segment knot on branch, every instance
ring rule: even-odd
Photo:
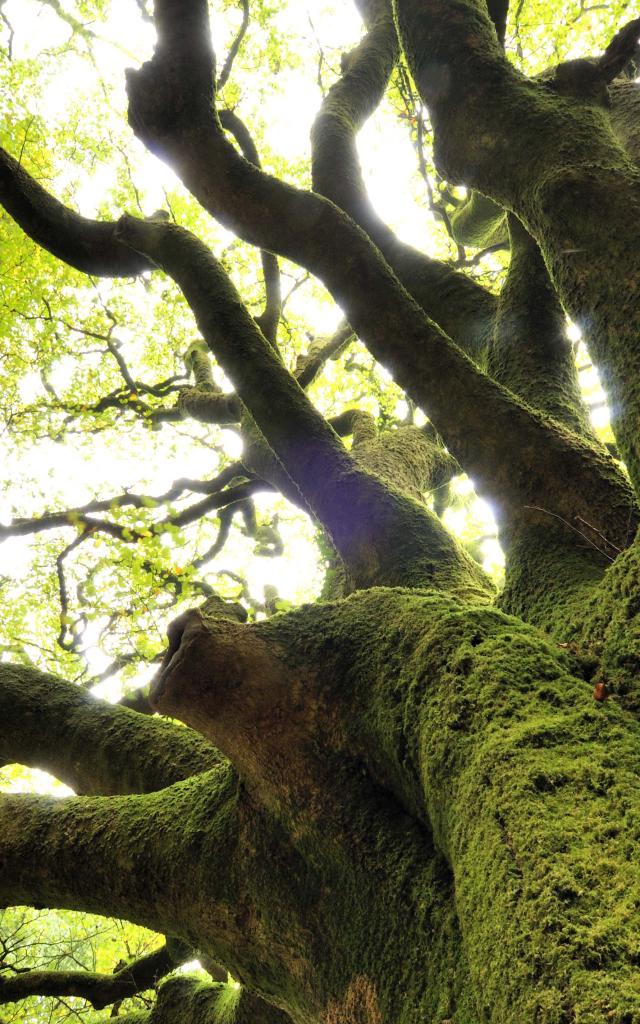
[[[287,633],[266,623],[246,624],[241,621],[245,610],[214,595],[199,609],[190,610],[169,625],[169,646],[162,666],[152,685],[150,695],[152,705],[162,713],[181,720],[209,739],[233,761],[247,786],[265,805],[290,801],[295,794],[312,789],[321,792],[319,776],[325,769],[315,761],[314,741],[328,713],[320,698],[312,671],[294,663],[295,654],[287,640]]]
[[[184,66],[178,61],[173,61],[170,54],[156,54],[152,60],[145,63],[138,69],[127,69],[125,73],[128,102],[128,118],[130,126],[138,138],[154,152],[161,148],[162,140],[182,136],[187,130],[192,131],[195,124],[213,120],[213,82],[212,71],[206,68],[194,69],[192,73],[186,74]]]

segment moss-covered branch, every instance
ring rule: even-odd
[[[536,243],[513,215],[509,215],[511,261],[499,301],[495,332],[488,356],[488,369],[495,379],[507,386],[529,404],[564,424],[581,436],[597,450],[602,448],[590,425],[588,410],[581,397],[573,349],[566,332],[566,320]],[[499,599],[501,608],[556,633],[561,620],[572,621],[575,603],[584,599],[616,554],[603,538],[585,536],[578,523],[568,524],[549,515],[541,505],[533,504],[501,525],[501,540],[506,553],[506,579]],[[621,488],[627,487],[620,472]]]
[[[635,513],[629,517],[630,500],[613,481],[613,463],[586,450],[570,436],[563,436],[522,407],[478,370],[411,301],[370,242],[341,211],[315,194],[298,191],[267,175],[241,157],[227,139],[211,111],[211,59],[207,6],[198,0],[189,6],[189,17],[182,19],[177,7],[160,5],[163,41],[152,61],[130,77],[131,120],[150,147],[170,161],[205,207],[247,239],[303,262],[324,280],[373,354],[384,363],[414,401],[426,410],[459,464],[473,476],[482,491],[504,509],[536,504],[573,525],[579,517],[619,549],[627,544],[635,524]],[[198,39],[190,41],[189,32],[198,30]]]
[[[557,1023],[566,1015],[590,1021],[631,1019],[640,1012],[635,955],[639,922],[640,888],[632,851],[640,812],[640,725],[613,701],[594,701],[593,684],[580,677],[573,657],[529,627],[494,610],[407,591],[372,590],[337,604],[308,608],[263,625],[263,635],[287,666],[280,688],[295,701],[290,683],[296,672],[313,681],[312,666],[322,666],[316,682],[308,685],[298,714],[315,707],[317,735],[324,737],[323,757],[336,765],[335,751],[362,760],[368,771],[412,813],[432,823],[436,845],[452,867],[463,948],[470,961],[470,990],[479,1020]],[[304,802],[303,785],[289,788],[288,798]],[[319,712],[318,703],[333,710],[330,727]],[[211,699],[211,716],[227,715]]]
[[[85,999],[96,1009],[102,1009],[111,1004],[155,987],[162,977],[193,956],[193,950],[184,944],[169,942],[156,950],[142,956],[110,974],[101,973],[85,970],[23,970],[16,974],[0,973],[0,1003],[14,1002],[34,996],[73,996]]]
[[[78,686],[32,668],[0,662],[0,715],[3,725],[0,741],[0,760],[4,763],[19,763],[48,771],[80,794],[105,794],[147,792],[163,788],[190,776],[210,769],[221,763],[221,756],[197,735],[163,720],[149,717],[95,698]]]
[[[539,504],[573,524],[580,515],[619,547],[625,547],[634,532],[629,527],[630,491],[621,490],[613,462],[586,449],[576,438],[563,434],[522,406],[477,369],[412,302],[370,242],[341,211],[315,194],[298,191],[267,175],[242,159],[225,138],[211,111],[212,92],[197,94],[189,118],[175,101],[171,81],[172,67],[161,49],[153,60],[129,76],[130,119],[138,134],[149,147],[169,161],[204,207],[243,237],[257,244],[265,244],[303,263],[323,279],[341,305],[354,329],[405,390],[427,413],[461,466],[472,475],[481,490],[504,508]],[[200,11],[199,31],[209,33],[207,7],[198,0],[192,8]]]
[[[123,918],[189,942],[197,932],[199,946],[207,947],[215,959],[217,942],[228,956],[228,944],[242,945],[232,914],[237,843],[236,802],[237,779],[229,766],[222,766],[157,792],[128,796],[54,798],[28,795],[0,796],[0,904],[63,908]]]
[[[157,998],[151,1009],[118,1015],[118,1022],[125,1024],[217,1024],[231,1018],[235,1024],[291,1024],[291,1017],[246,989],[233,988],[223,984],[210,984],[187,977],[176,977],[167,981],[160,987]],[[93,1017],[88,1017],[89,1024],[94,1024]]]
[[[489,350],[488,369],[491,375],[530,405],[546,413],[598,445],[589,421],[588,410],[581,395],[573,350],[566,331],[566,317],[551,282],[537,245],[514,216],[509,215],[511,257],[506,279],[500,295],[496,325],[493,340]]]
[[[224,985],[214,985],[193,981],[187,978],[176,978],[166,982],[160,989],[156,1005],[152,1012],[150,1024],[197,1024],[212,1024],[224,1018],[225,1008],[227,1014],[233,1013],[234,1024],[291,1024],[291,1018],[281,1010],[268,1004],[258,996],[247,990],[234,990]]]
[[[87,219],[72,211],[56,200],[31,177],[12,156],[0,148],[0,202],[9,214],[32,239],[63,261],[89,274],[112,277],[124,277],[136,275],[149,268],[149,262],[130,250],[114,237],[114,224]]]
[[[634,226],[640,216],[640,180],[637,169],[616,132],[621,125],[610,117],[607,87],[623,50],[640,35],[638,19],[625,29],[599,61],[575,60],[559,66],[551,80],[529,81],[517,72],[504,57],[482,0],[458,0],[444,11],[441,3],[395,0],[403,44],[413,75],[434,121],[437,164],[448,179],[476,188],[517,214],[539,244],[561,301],[574,320],[588,329],[588,343],[609,398],[618,446],[636,488],[640,488],[640,395],[635,383],[640,373],[640,357],[637,341],[640,319],[637,300],[638,260]]]

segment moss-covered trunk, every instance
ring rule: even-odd
[[[640,1021],[640,978],[637,937],[640,924],[640,882],[632,854],[640,825],[640,724],[614,700],[596,701],[582,662],[570,651],[499,611],[438,593],[376,588],[336,603],[311,607],[250,627],[188,614],[155,692],[159,708],[192,724],[233,758],[244,780],[242,849],[251,851],[251,867],[242,883],[246,925],[254,943],[229,963],[237,975],[301,1024],[362,1021],[371,1024],[411,1024],[423,1021],[622,1024]]]

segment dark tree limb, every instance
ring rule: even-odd
[[[151,718],[96,698],[78,686],[32,668],[0,662],[0,715],[3,725],[0,741],[0,760],[3,764],[18,763],[45,770],[81,794],[121,794],[154,791],[196,774],[209,770],[222,763],[221,755],[195,733],[157,718]],[[42,721],[46,708],[46,726]]]
[[[600,79],[607,83],[611,82],[616,77],[621,74],[637,52],[638,45],[640,41],[640,18],[635,18],[621,29],[613,38],[596,64],[597,74]]]
[[[34,996],[70,996],[84,998],[97,1010],[155,987],[163,977],[188,959],[193,957],[193,949],[175,942],[165,944],[159,949],[144,955],[111,974],[79,970],[27,970],[14,975],[0,974],[0,1003],[13,1002]]]
[[[500,44],[504,47],[507,22],[509,7],[509,0],[487,0],[487,7],[490,18],[494,25]]]
[[[182,25],[176,27],[176,51],[170,63],[162,49],[141,70],[129,74],[130,121],[141,139],[175,168],[185,183],[209,212],[253,244],[266,244],[309,267],[329,288],[360,337],[416,403],[424,409],[456,459],[505,515],[532,503],[533,494],[544,494],[547,506],[572,525],[588,500],[593,524],[619,548],[629,543],[635,528],[634,500],[612,462],[546,424],[477,369],[409,299],[369,241],[340,210],[317,195],[296,190],[244,162],[224,136],[211,111],[212,87],[204,96],[190,87],[192,106],[189,117],[176,100],[170,77],[177,64],[188,75],[187,46]],[[191,0],[191,27],[209,38],[208,11],[202,0]],[[490,43],[502,63],[503,58],[493,27],[485,15]],[[168,33],[177,12],[162,4],[163,22]],[[522,451],[527,451],[527,474],[523,474]]]
[[[330,339],[315,339],[307,353],[299,356],[296,362],[295,376],[300,386],[306,390],[320,372],[326,361],[330,359],[337,359],[346,348],[355,336],[349,324],[343,320]]]
[[[636,521],[633,500],[611,461],[549,426],[484,375],[429,321],[408,297],[365,235],[334,205],[311,193],[302,192],[268,176],[242,158],[225,136],[211,111],[213,63],[206,2],[194,0],[187,7],[166,1],[157,5],[161,39],[154,60],[129,75],[130,117],[139,135],[153,150],[173,164],[189,188],[209,211],[248,240],[302,261],[325,282],[361,338],[417,404],[424,408],[457,461],[476,481],[482,492],[492,497],[503,514],[535,503],[573,525],[579,517],[618,548],[625,547],[634,531]],[[499,60],[503,61],[492,25],[487,21],[489,37]],[[527,472],[523,474],[522,451],[527,451]],[[506,73],[511,81],[517,73],[511,69]],[[150,227],[167,226],[149,220]]]
[[[265,291],[265,306],[263,312],[255,319],[261,331],[277,352],[279,351],[276,342],[277,331],[282,309],[281,282],[278,261],[275,255],[262,247],[260,251]],[[230,131],[236,140],[245,158],[257,167],[261,167],[258,151],[247,127],[235,112],[226,109],[219,112],[221,126]],[[248,19],[248,2],[245,0],[246,13]]]
[[[249,11],[249,0],[241,0],[242,12],[242,18],[240,27],[232,43],[222,68],[218,76],[216,84],[216,89],[221,90],[228,80],[232,70],[233,64],[248,29],[250,12]]]
[[[404,581],[421,575],[433,585],[471,587],[488,594],[487,582],[453,539],[445,533],[436,517],[359,469],[322,416],[315,410],[296,381],[281,364],[247,312],[230,280],[207,248],[189,232],[173,225],[145,222],[127,216],[120,221],[121,238],[133,247],[140,248],[177,281],[192,309],[202,335],[232,381],[236,391],[266,441],[305,500],[309,508],[326,529],[357,586]],[[391,533],[394,539],[394,551],[389,562]],[[412,550],[400,550],[405,542]]]
[[[636,282],[638,273],[637,251],[631,226],[640,219],[640,193],[637,171],[609,121],[606,79],[628,56],[640,30],[636,20],[617,36],[601,61],[583,59],[559,65],[550,81],[528,81],[505,59],[482,0],[456,0],[444,15],[438,0],[395,0],[400,32],[407,58],[421,95],[429,107],[434,126],[436,164],[447,179],[473,187],[516,214],[540,246],[553,283],[566,310],[579,325],[588,317],[588,342],[610,402],[617,443],[636,490],[640,494],[640,393],[633,383],[640,372],[640,352],[637,343],[640,319],[634,285],[619,290],[619,281]],[[621,300],[611,302],[616,291]]]
[[[514,216],[508,215],[511,257],[506,279],[500,295],[494,335],[489,349],[487,367],[490,374],[531,406],[545,412],[594,444],[598,444],[590,424],[588,410],[582,398],[572,345],[567,336],[566,317],[552,284],[537,244]]]
[[[381,220],[368,197],[361,171],[356,142],[358,132],[379,104],[400,53],[390,0],[376,0],[366,7],[367,34],[356,48],[350,52],[348,63],[340,80],[334,84],[325,97],[312,129],[312,164],[314,189],[340,206],[363,228],[381,251],[403,285],[430,316],[471,355],[479,356],[487,339],[495,306],[494,297],[467,277],[399,240],[393,231]]]
[[[222,481],[210,494],[179,512],[152,522],[141,531],[106,520],[92,518],[91,512],[111,509],[115,507],[153,508],[169,501],[181,493],[193,484],[202,486],[215,481],[179,481],[166,495],[155,498],[128,493],[116,496],[112,499],[98,499],[85,506],[42,514],[42,516],[17,518],[7,525],[0,525],[0,541],[13,536],[30,535],[53,529],[85,527],[77,541],[86,539],[95,532],[104,532],[126,543],[137,543],[151,534],[158,534],[172,526],[185,526],[197,521],[211,512],[248,497],[265,486],[260,480],[250,480],[224,488],[224,480],[236,478],[239,467],[235,464],[216,479]]]
[[[72,211],[56,200],[33,179],[14,158],[0,149],[0,202],[9,214],[32,239],[59,259],[88,274],[111,277],[124,277],[133,276],[151,268],[147,260],[127,249],[114,237],[114,224],[87,219]]]

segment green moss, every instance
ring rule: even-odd
[[[620,554],[607,571],[598,587],[593,589],[574,615],[572,643],[581,655],[594,661],[596,665],[594,680],[605,683],[614,700],[637,716],[640,711],[640,546],[636,540],[630,548]]]
[[[504,540],[507,547],[507,558],[504,588],[497,601],[501,609],[545,630],[561,642],[569,642],[573,640],[586,603],[590,602],[610,562],[603,554],[567,529],[549,522],[549,517],[541,513],[536,519],[535,514],[505,533]]]
[[[640,726],[614,702],[594,702],[591,684],[573,674],[572,654],[520,622],[488,607],[473,608],[435,594],[381,590],[356,595],[338,605],[308,609],[285,625],[301,659],[321,659],[325,684],[343,703],[350,756],[359,755],[370,774],[414,814],[431,823],[436,848],[451,867],[456,906],[478,1019],[506,1024],[555,1024],[640,1021],[640,978],[637,936],[640,932],[640,884],[633,853],[640,835]],[[394,902],[388,900],[387,927],[395,928]],[[418,895],[407,901],[414,914]],[[399,1013],[391,1020],[414,1020]],[[431,891],[423,873],[419,884]]]

